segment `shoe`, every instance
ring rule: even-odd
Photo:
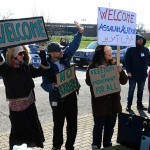
[[[62,149],[54,148],[54,147],[50,150],[60,150]]]
[[[92,145],[92,150],[99,150],[98,146],[96,145]]]
[[[131,111],[131,106],[127,106],[126,109],[126,111]]]
[[[142,103],[141,105],[137,105],[137,109],[142,110],[147,110],[147,109]]]

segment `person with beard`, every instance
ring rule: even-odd
[[[132,47],[128,48],[126,53],[125,56],[125,66],[127,73],[129,81],[129,85],[128,94],[126,111],[131,111],[131,109],[133,98],[134,93],[136,85],[137,83],[137,109],[143,110],[147,110],[147,108],[143,105],[142,100],[143,96],[143,92],[145,84],[145,83],[147,76],[148,62],[150,58],[150,54],[149,49],[144,46],[146,44],[146,40],[142,35],[138,34],[136,36],[136,47]]]
[[[65,49],[63,49],[62,45],[56,42],[51,42],[48,46],[47,48],[48,52],[48,60],[47,60],[51,65],[51,67],[43,77],[43,81],[41,85],[44,90],[48,92],[49,92],[49,99],[53,114],[53,121],[54,125],[53,130],[53,146],[52,150],[60,150],[62,145],[63,145],[63,130],[65,118],[67,122],[67,137],[65,146],[66,150],[74,150],[74,145],[76,137],[77,131],[77,117],[78,111],[76,90],[63,98],[60,98],[58,91],[58,85],[56,79],[56,74],[63,70],[64,70],[70,67],[70,63],[73,56],[77,50],[79,48],[83,33],[84,29],[82,25],[75,21],[75,25],[79,31],[75,34],[73,39]]]
[[[43,142],[45,141],[41,124],[39,120],[37,111],[35,103],[34,82],[32,78],[38,77],[43,75],[50,66],[47,62],[46,59],[46,55],[44,47],[40,47],[40,52],[41,64],[39,68],[34,68],[32,64],[30,64],[30,57],[29,48],[26,46],[15,46],[17,47],[12,47],[7,49],[6,58],[5,60],[0,53],[0,75],[2,76],[5,87],[6,95],[6,99],[9,103],[9,117],[11,124],[11,131],[9,137],[9,146],[10,150],[12,150],[14,145],[20,145],[24,143],[26,143],[28,147],[39,147],[43,148]]]

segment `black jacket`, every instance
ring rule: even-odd
[[[146,79],[147,76],[148,62],[150,58],[150,54],[148,48],[144,47],[139,48],[137,47],[132,47],[128,49],[125,55],[125,66],[127,73],[131,73],[132,74],[132,78],[137,81],[143,80]]]
[[[28,97],[32,89],[33,91],[34,87],[35,86],[32,78],[38,77],[43,75],[49,67],[50,66],[45,66],[45,68],[42,64],[39,68],[32,67],[34,66],[30,64],[28,65],[24,64],[19,68],[13,68],[6,63],[7,62],[1,61],[0,62],[0,75],[2,76],[5,87],[6,94],[7,100],[22,98]],[[44,52],[43,57],[45,54]],[[42,51],[41,53],[43,53]],[[41,56],[42,58],[42,55]],[[43,63],[43,60],[42,61]]]

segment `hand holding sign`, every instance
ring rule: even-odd
[[[104,66],[106,65],[102,65],[98,67],[101,68],[101,69],[106,67]]]
[[[41,51],[46,49],[46,46],[47,42],[42,42],[38,44],[39,46],[39,50]]]
[[[118,64],[117,69],[119,73],[123,70],[122,66],[119,65]]]
[[[58,88],[60,86],[56,83],[52,83],[52,87],[54,88]]]

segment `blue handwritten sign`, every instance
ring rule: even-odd
[[[98,10],[98,43],[101,45],[109,45],[128,46],[135,46],[136,28],[136,14],[132,12],[121,10],[116,9],[99,7]]]
[[[43,42],[49,40],[46,30],[43,17],[34,17],[30,18],[15,19],[7,20],[0,20],[0,48],[15,46],[20,45],[32,43]]]

